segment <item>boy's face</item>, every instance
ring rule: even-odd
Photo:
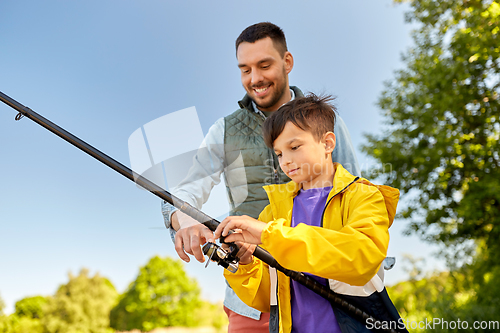
[[[274,142],[273,146],[278,157],[281,169],[295,182],[302,185],[303,189],[324,187],[332,185],[334,172],[331,154],[336,144],[335,135],[331,132],[326,133],[321,140],[317,140],[311,132],[302,130],[289,121],[285,126],[283,131]]]

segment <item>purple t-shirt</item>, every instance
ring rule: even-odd
[[[335,316],[330,302],[292,279],[291,286],[292,329],[293,333],[311,332],[320,333],[324,332],[333,333],[331,332],[340,333],[341,331]],[[313,226],[321,227],[321,219],[328,195],[333,187],[325,187],[323,188],[314,188],[306,190],[301,190],[294,199],[291,226],[294,227],[301,223]],[[328,280],[311,274],[305,273],[321,284],[328,285]]]

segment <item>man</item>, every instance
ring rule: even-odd
[[[224,176],[231,211],[229,215],[246,215],[256,218],[262,210],[269,202],[262,186],[271,183],[286,183],[290,179],[280,170],[277,157],[265,144],[261,132],[261,126],[267,116],[284,104],[296,97],[303,97],[302,92],[296,87],[290,87],[288,77],[294,65],[292,54],[288,51],[283,31],[274,24],[266,22],[250,26],[244,30],[236,40],[236,55],[241,75],[241,81],[247,95],[239,102],[240,109],[226,117],[219,119],[210,129],[203,143],[209,157],[197,155],[185,181],[171,191],[174,195],[198,208],[207,200],[213,186],[220,182],[220,176]],[[191,261],[188,254],[193,255],[199,262],[205,262],[201,247],[207,241],[214,241],[214,235],[208,228],[180,212],[167,203],[163,203],[162,210],[167,228],[175,232],[175,248],[180,258],[187,262]],[[229,332],[268,332],[269,314],[262,313],[245,305],[228,286],[223,306],[229,318]],[[360,176],[360,172],[347,128],[339,116],[334,129],[337,136],[337,146],[332,155],[333,160],[342,163],[352,174]],[[235,156],[242,156],[244,166],[229,167],[230,161],[235,161]],[[252,252],[253,248],[241,248],[239,256],[247,255]]]

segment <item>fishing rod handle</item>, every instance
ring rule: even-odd
[[[271,267],[277,268],[277,265],[281,267],[277,262],[275,258],[268,252],[261,247],[257,246],[254,251],[253,255],[267,264]]]

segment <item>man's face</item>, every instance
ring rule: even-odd
[[[293,59],[291,54],[287,51],[283,57],[274,46],[271,38],[268,37],[252,43],[244,42],[238,46],[237,53],[238,66],[241,71],[241,78],[242,84],[250,97],[262,111],[275,111],[282,105],[290,100],[291,96],[289,92],[288,75],[293,66]]]

